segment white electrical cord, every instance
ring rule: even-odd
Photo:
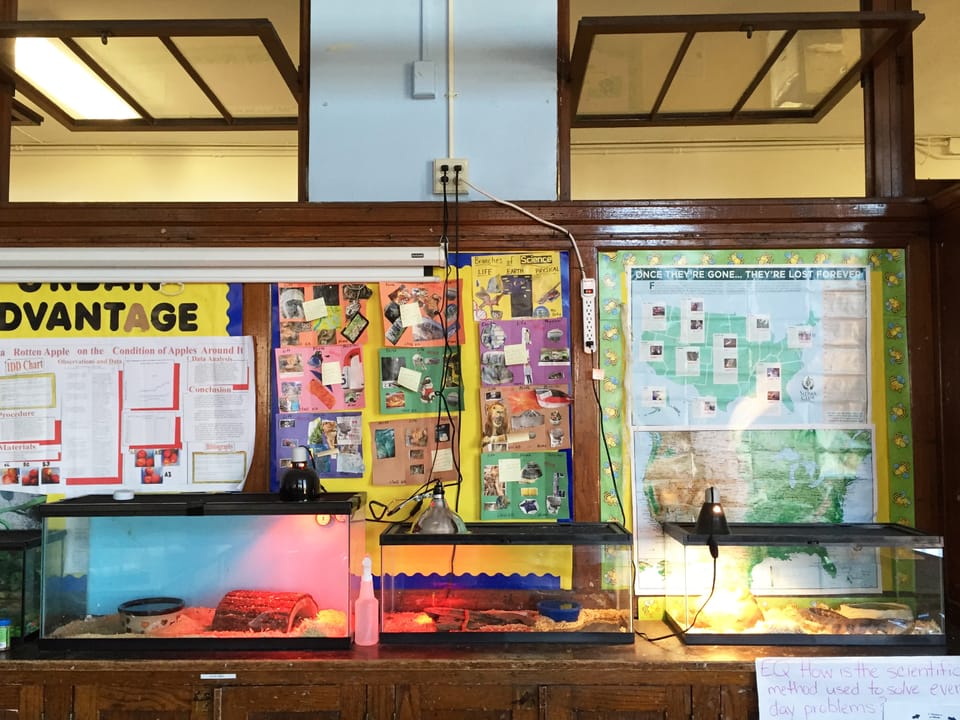
[[[565,228],[550,222],[511,202],[499,198],[478,187],[456,173],[454,173],[454,184],[461,183],[497,203],[510,208],[528,217],[538,223],[562,233],[567,236],[576,255],[578,267],[581,274],[581,287],[580,291],[582,307],[583,333],[583,348],[585,353],[591,354],[596,352],[597,346],[596,299],[596,280],[586,276],[581,254],[573,234]],[[459,192],[459,188],[455,188],[455,192]]]
[[[465,185],[491,200],[497,203],[510,208],[532,219],[538,223],[562,233],[568,237],[570,241],[577,258],[578,266],[582,275],[585,275],[581,254],[576,241],[572,233],[567,229],[546,220],[523,208],[511,202],[499,198],[478,187],[464,178],[455,176],[455,180]]]

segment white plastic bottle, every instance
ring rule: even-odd
[[[355,602],[355,630],[354,641],[356,645],[363,646],[376,645],[379,641],[379,603],[374,594],[371,558],[367,554],[362,561],[362,575],[359,596]]]

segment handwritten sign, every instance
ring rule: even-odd
[[[885,720],[885,704],[898,707],[913,703],[918,714],[960,704],[960,657],[936,656],[914,657],[854,657],[832,658],[771,657],[756,659],[757,685],[761,720]]]

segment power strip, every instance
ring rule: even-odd
[[[597,348],[596,309],[596,279],[584,277],[581,281],[582,317],[583,333],[583,348],[585,353],[590,354],[594,353]]]

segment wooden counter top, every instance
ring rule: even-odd
[[[382,644],[370,647],[356,646],[349,650],[285,651],[117,651],[46,651],[31,642],[0,654],[0,667],[5,673],[35,669],[41,664],[45,671],[89,669],[105,665],[115,669],[124,668],[205,671],[210,668],[233,668],[239,670],[275,670],[297,666],[300,670],[317,669],[329,672],[339,667],[355,673],[380,671],[385,666],[402,665],[410,672],[448,669],[455,665],[458,670],[511,669],[519,670],[547,666],[555,673],[614,670],[720,671],[740,673],[753,672],[756,658],[776,656],[793,657],[942,655],[950,653],[946,646],[804,645],[687,645],[675,637],[651,643],[638,635],[632,645],[612,645],[553,643],[470,644],[468,637],[462,645],[445,644]],[[660,623],[641,622],[638,629],[653,638],[668,634],[670,629]]]
[[[138,720],[145,716],[194,720],[253,720],[264,717],[292,717],[304,713],[344,720],[461,720],[466,717],[524,720],[576,720],[582,711],[599,720],[624,717],[687,718],[694,720],[745,720],[759,717],[754,661],[759,657],[904,656],[949,654],[946,646],[813,646],[685,645],[674,637],[653,643],[637,636],[633,645],[522,644],[511,643],[462,645],[382,645],[344,650],[235,652],[125,651],[51,651],[28,643],[0,654],[0,716],[36,720],[52,718]],[[640,623],[639,630],[654,638],[669,633],[661,623]]]

